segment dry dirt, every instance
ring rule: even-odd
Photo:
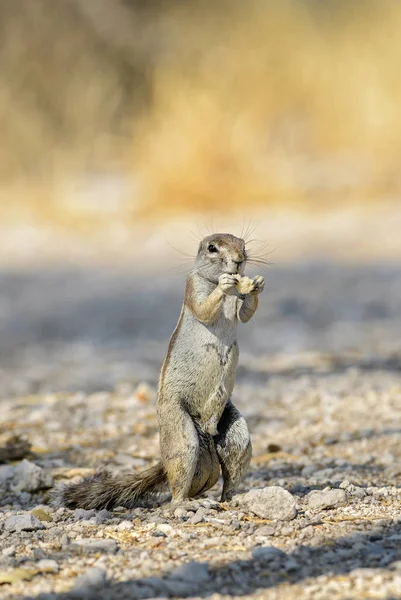
[[[401,266],[395,262],[342,263],[320,259],[277,265],[267,271],[267,283],[256,318],[239,330],[241,355],[234,400],[248,420],[254,447],[253,464],[241,490],[276,485],[294,494],[298,513],[292,521],[265,521],[233,504],[218,505],[219,486],[205,498],[173,513],[167,505],[97,514],[78,513],[49,506],[48,474],[59,484],[103,466],[120,472],[144,469],[159,457],[154,400],[159,367],[180,309],[185,277],[156,270],[147,279],[131,264],[64,266],[5,269],[0,273],[0,342],[2,414],[1,445],[13,434],[25,436],[33,446],[28,460],[44,469],[30,491],[19,461],[0,468],[0,578],[2,598],[62,599],[71,597],[120,598],[184,597],[321,598],[401,598],[401,447],[399,443],[401,415]],[[310,491],[345,490],[347,503],[333,508],[312,508]],[[31,531],[13,531],[9,519],[15,516],[28,518],[32,510],[39,520]],[[177,572],[179,565],[196,562]]]

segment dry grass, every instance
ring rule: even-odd
[[[262,206],[274,202],[317,207],[400,195],[401,182],[398,164],[401,151],[401,80],[399,76],[401,15],[401,4],[390,0],[338,1],[299,0],[231,2],[151,2],[103,0],[28,0],[21,12],[12,0],[1,0],[0,51],[0,116],[2,124],[0,163],[4,198],[14,197],[12,212],[16,219],[24,210],[50,218],[99,219],[109,210],[131,217],[171,214],[185,210],[217,211],[253,205]],[[112,185],[109,197],[87,203],[85,193],[67,203],[65,185],[89,172],[95,191],[98,171],[119,172],[135,184],[116,194]],[[2,201],[3,209],[12,210],[8,201]]]
[[[186,32],[184,47],[195,48],[187,66],[173,60],[169,70],[165,68],[155,74],[155,101],[137,154],[146,182],[152,182],[148,196],[159,207],[167,198],[170,205],[215,209],[227,204],[237,206],[252,203],[264,204],[273,201],[312,201],[315,205],[351,199],[368,198],[398,193],[400,186],[397,163],[401,148],[401,120],[400,115],[401,89],[398,66],[401,55],[399,32],[401,24],[401,6],[390,2],[338,2],[320,3],[284,1],[240,4],[236,10],[214,22],[189,19],[181,29]],[[184,48],[179,47],[178,56],[185,55]]]

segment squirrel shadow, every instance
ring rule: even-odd
[[[217,567],[207,563],[208,573],[199,581],[181,580],[172,572],[165,572],[160,576],[153,576],[115,583],[111,581],[102,585],[101,589],[87,587],[64,593],[45,593],[35,596],[35,600],[67,600],[81,597],[97,599],[104,598],[133,598],[138,599],[174,597],[209,597],[215,594],[242,596],[275,588],[281,584],[294,585],[313,578],[344,576],[357,569],[384,569],[386,574],[396,573],[398,566],[391,564],[401,560],[401,548],[399,541],[401,534],[401,524],[389,521],[382,527],[361,533],[357,531],[334,540],[330,539],[317,545],[298,544],[291,553],[279,550],[275,553],[236,560]],[[45,557],[59,560],[66,555],[62,553],[52,553]],[[22,600],[32,600],[32,596],[24,596]],[[271,537],[266,537],[267,544],[271,543]],[[385,600],[398,597],[390,595]],[[353,548],[357,543],[358,551]]]

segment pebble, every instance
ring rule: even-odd
[[[283,551],[275,547],[271,546],[263,546],[259,547],[252,548],[252,557],[258,560],[271,561],[279,558],[283,558],[287,555]]]
[[[346,492],[342,489],[331,489],[326,491],[313,491],[308,494],[308,506],[313,510],[320,510],[339,507],[347,504],[347,496]]]
[[[283,536],[287,536],[291,535],[294,531],[294,527],[290,526],[285,526],[281,527],[280,534]]]
[[[227,538],[224,536],[219,536],[207,537],[207,538],[203,540],[203,547],[207,548],[210,547],[216,546],[220,546],[225,542]]]
[[[60,538],[60,546],[64,549],[68,548],[69,545],[70,547],[71,541],[71,540],[69,536],[65,533]]]
[[[46,557],[46,555],[43,549],[41,548],[34,548],[33,551],[33,556],[35,560],[39,560],[47,558]]]
[[[292,557],[290,557],[285,560],[284,567],[286,572],[290,572],[295,571],[298,569],[299,565],[296,560]]]
[[[29,503],[31,500],[31,494],[27,492],[18,492],[17,495],[18,498],[21,504],[21,505],[25,505]]]
[[[189,521],[190,524],[198,524],[204,522],[204,515],[201,513],[200,513],[198,509],[197,513],[190,518]]]
[[[74,545],[75,546],[87,552],[117,552],[118,548],[118,545],[116,541],[112,539],[107,539],[85,538],[87,539],[75,540]]]
[[[15,515],[8,518],[5,522],[4,526],[6,531],[12,532],[33,531],[38,530],[46,528],[39,519],[30,514],[25,514],[23,515]]]
[[[358,498],[364,498],[367,494],[366,490],[349,482],[349,481],[346,480],[341,483],[340,482],[339,488],[345,490],[348,495],[351,495]]]
[[[316,473],[319,469],[319,467],[315,465],[308,465],[304,467],[301,472],[302,476],[307,478]]]
[[[109,511],[105,509],[101,509],[103,510],[98,511],[96,515],[96,520],[98,524],[101,524],[113,518],[113,514]]]
[[[199,583],[194,581],[169,578],[169,579],[162,581],[157,589],[158,597],[186,598],[194,595],[199,588]],[[144,591],[139,598],[150,598],[154,597],[155,586],[151,588],[148,588],[151,592]],[[143,588],[141,586],[141,593]]]
[[[83,588],[94,588],[102,586],[106,583],[107,579],[107,574],[106,570],[98,567],[93,567],[88,569],[81,575],[77,577],[74,583],[73,591],[79,591]]]
[[[59,571],[59,567],[58,563],[54,560],[50,559],[42,559],[37,563],[37,567],[43,572],[57,572]]]
[[[14,545],[13,545],[3,548],[2,553],[2,555],[7,557],[11,557],[15,556],[16,550],[16,546]]]
[[[155,537],[161,537],[165,538],[168,536],[165,533],[157,529],[155,529],[154,531],[153,529],[152,536]]]
[[[166,523],[162,523],[157,525],[156,530],[160,531],[161,532],[168,537],[174,537],[176,534],[176,532],[172,526]]]
[[[60,539],[63,534],[63,529],[59,527],[51,527],[50,529],[49,527],[47,534],[49,539]]]
[[[51,522],[54,520],[53,519],[50,513],[46,510],[41,507],[35,507],[31,512],[32,515],[38,519],[43,522]]]
[[[11,465],[0,465],[0,485],[3,489],[9,481],[13,478],[15,470]]]
[[[265,537],[273,536],[276,530],[275,527],[267,525],[265,525],[263,526],[258,528],[256,532],[258,536]]]
[[[86,521],[96,516],[96,514],[95,510],[75,509],[73,515],[74,522],[75,521],[86,520]]]
[[[53,486],[53,480],[52,476],[39,466],[25,459],[24,459],[14,468],[13,483],[11,489],[15,492],[34,492],[42,489],[46,489]]]
[[[276,486],[271,486],[259,489],[253,489],[245,494],[237,495],[236,498],[242,509],[246,509],[260,518],[272,520],[286,521],[294,519],[297,514],[295,497],[283,488]]]
[[[134,526],[132,522],[127,520],[124,520],[118,524],[117,529],[120,531],[125,531],[130,530],[134,528]]]
[[[208,564],[199,562],[191,561],[180,566],[172,571],[169,576],[171,579],[175,579],[193,582],[194,583],[202,583],[209,580],[210,576]]]

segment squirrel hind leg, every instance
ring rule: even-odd
[[[171,504],[180,504],[186,501],[190,498],[190,493],[192,481],[195,473],[196,459],[194,463],[188,461],[188,455],[182,455],[168,461],[165,465],[171,493]]]
[[[205,433],[214,436],[218,434],[218,424],[221,418],[228,400],[229,398],[224,382],[221,382],[214,393],[209,397],[202,411],[203,413],[203,419],[202,428]]]
[[[159,420],[160,426],[160,444],[163,466],[165,470],[171,493],[173,504],[179,504],[189,499],[192,485],[198,461],[200,444],[197,430],[190,415],[182,405],[177,404],[175,407],[176,412],[173,419],[171,414],[164,418],[164,414]]]
[[[219,423],[218,428],[219,433],[214,438],[216,450],[222,471],[223,479],[223,487],[221,501],[225,501],[230,500],[236,488],[244,477],[248,468],[252,454],[252,447],[248,428],[245,419],[233,404],[229,401],[224,411]]]

